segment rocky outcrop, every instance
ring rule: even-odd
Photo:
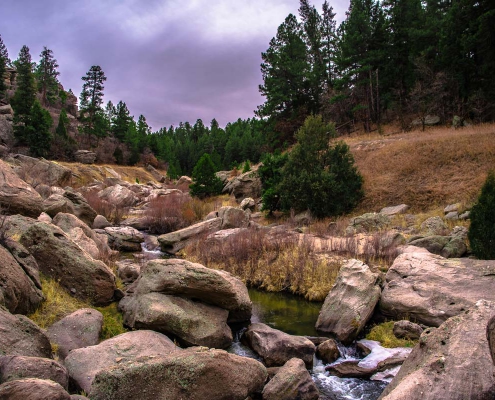
[[[122,363],[128,362],[133,363],[142,357],[163,357],[168,354],[175,352],[182,351],[172,341],[162,334],[155,332],[142,330],[138,331],[125,333],[104,341],[97,345],[76,349],[71,351],[65,360],[65,365],[74,384],[79,390],[83,390],[89,394],[92,390],[92,384],[95,376],[102,370],[116,368]]]
[[[385,284],[379,304],[380,310],[384,315],[397,319],[408,318],[414,321],[430,326],[438,326],[451,317],[462,313],[472,307],[478,300],[483,299],[495,301],[495,261],[485,261],[470,259],[446,259],[442,257],[414,247],[409,247],[404,254],[398,256],[388,271],[385,278]]]
[[[103,315],[97,310],[88,308],[78,310],[63,318],[47,328],[47,334],[51,342],[57,345],[57,354],[61,359],[65,359],[71,350],[98,344],[103,324]]]
[[[51,380],[58,383],[66,390],[68,389],[69,376],[65,367],[59,363],[50,359],[37,357],[15,356],[4,356],[0,358],[0,383],[21,379],[29,378],[33,378]]]
[[[222,218],[214,218],[196,224],[177,231],[161,235],[158,238],[161,248],[161,250],[170,254],[174,254],[184,248],[190,240],[202,235],[207,235],[221,229],[222,225]]]
[[[14,315],[10,313],[2,307],[0,307],[0,355],[12,355],[51,358],[51,346],[48,338],[45,334],[36,324],[26,317],[21,315]]]
[[[94,380],[91,395],[91,400],[126,400],[137,399],[144,400],[167,399],[210,400],[244,400],[261,392],[267,377],[266,368],[256,360],[231,354],[221,350],[198,348],[184,350],[166,357],[149,358],[133,363],[121,363],[113,368],[108,368],[98,373]]]
[[[225,271],[209,269],[199,264],[180,259],[163,259],[150,261],[142,271],[137,281],[129,289],[133,296],[139,296],[149,293],[156,292],[164,294],[190,298],[228,310],[229,314],[229,322],[239,322],[250,321],[252,304],[246,287],[242,281]]]
[[[61,385],[51,380],[31,378],[26,378],[7,382],[0,385],[0,399],[19,400],[38,400],[42,399],[59,400],[71,400],[71,396],[65,390]]]
[[[327,296],[320,312],[316,325],[316,329],[321,332],[333,335],[339,340],[344,343],[350,343],[364,327],[371,316],[380,297],[379,275],[372,272],[367,265],[357,260],[349,260],[340,270],[337,279],[334,285]]]
[[[261,181],[256,171],[252,170],[235,177],[227,182],[223,189],[223,193],[228,193],[234,196],[237,202],[240,203],[244,199],[248,197],[255,198],[261,198]]]
[[[76,297],[90,301],[95,305],[107,305],[112,301],[115,288],[115,277],[113,273],[103,262],[95,260],[68,237],[61,229],[56,226],[19,216],[10,216],[8,220],[10,235],[14,235],[36,260],[41,272],[56,280]]]
[[[135,329],[149,329],[160,332],[175,338],[184,346],[203,346],[217,348],[226,348],[233,342],[232,333],[227,323],[228,311],[215,306],[208,305],[185,298],[183,298],[154,292],[137,296],[126,296],[119,302],[119,308],[123,312],[124,324]]]
[[[3,213],[12,215],[17,213],[35,218],[42,212],[42,205],[43,199],[34,189],[14,173],[11,166],[0,159],[0,207]]]
[[[23,269],[23,266],[18,263],[16,259],[7,249],[0,245],[0,305],[4,305],[11,313],[20,314],[28,314],[34,312],[39,305],[44,299],[39,279],[32,279],[32,276]]]
[[[72,174],[71,170],[57,163],[49,161],[44,159],[34,158],[19,154],[18,154],[8,159],[14,167],[14,172],[22,179],[33,187],[43,184],[50,186],[56,186],[63,187],[71,183]]]
[[[381,400],[412,399],[432,400],[437,399],[461,400],[468,399],[490,399],[495,397],[495,381],[494,376],[495,368],[492,361],[486,336],[486,331],[489,321],[495,314],[495,303],[481,300],[469,310],[449,319],[437,328],[430,328],[424,331],[419,342],[402,366],[398,374],[387,387],[380,398]]]
[[[467,246],[463,239],[457,236],[442,236],[437,235],[433,236],[429,236],[415,239],[407,243],[412,246],[421,247],[427,249],[431,253],[439,255],[446,258],[458,258],[464,256],[467,252]]]
[[[141,245],[144,241],[144,236],[141,232],[136,229],[129,226],[123,227],[108,227],[103,230],[108,236],[109,245],[113,249],[120,251],[126,251],[130,252],[135,251],[141,251]]]
[[[245,343],[259,355],[260,355],[267,366],[282,366],[292,358],[299,358],[303,360],[307,368],[311,368],[313,364],[313,356],[315,353],[315,345],[307,338],[300,336],[293,336],[272,328],[262,323],[252,323],[243,334],[242,339]]]
[[[300,359],[296,358],[292,358],[284,364],[264,388],[262,394],[263,400],[318,400],[319,396],[319,392],[315,384],[305,366],[304,362]]]

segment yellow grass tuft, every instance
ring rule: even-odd
[[[373,327],[366,337],[366,339],[380,342],[382,346],[387,348],[404,347],[414,347],[417,341],[396,338],[393,333],[393,329],[394,321],[388,321]]]

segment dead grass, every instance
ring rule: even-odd
[[[185,251],[186,257],[192,261],[198,262],[210,268],[225,270],[242,279],[247,285],[275,292],[284,291],[303,296],[307,299],[313,301],[323,301],[334,283],[341,265],[336,259],[320,257],[313,252],[309,242],[300,243],[298,236],[282,233],[278,235],[268,234],[263,230],[249,228],[238,232],[221,241],[213,240],[200,240],[189,245]]]
[[[347,140],[350,146],[358,167],[364,178],[365,199],[358,208],[364,212],[379,211],[382,207],[404,203],[409,205],[411,212],[425,211],[457,202],[472,203],[477,196],[489,170],[495,165],[495,142],[493,138],[495,131],[495,124],[485,124],[455,130],[443,127],[431,128],[425,131],[414,131],[388,136],[374,135],[354,137]]]

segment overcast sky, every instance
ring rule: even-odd
[[[253,112],[263,101],[257,86],[262,83],[260,70],[261,52],[266,50],[278,27],[289,13],[297,14],[299,0],[30,0],[0,0],[0,34],[8,49],[10,58],[15,60],[23,44],[29,47],[33,60],[37,61],[44,45],[52,49],[59,65],[60,80],[66,90],[70,88],[78,97],[82,87],[81,79],[92,65],[100,65],[107,78],[105,85],[105,101],[117,102],[122,99],[136,118],[142,113],[154,130],[187,121],[193,123],[200,117],[207,126],[215,117],[222,127],[228,122],[253,117]],[[344,18],[350,0],[330,0],[339,21]],[[320,11],[323,0],[316,0],[312,2]]]

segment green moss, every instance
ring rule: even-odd
[[[368,334],[367,333],[366,339],[380,342],[383,347],[391,348],[400,347],[414,347],[417,341],[396,338],[393,332],[394,321],[390,321],[374,326]]]
[[[109,306],[96,308],[101,312],[103,316],[103,324],[102,331],[99,337],[103,340],[116,336],[123,333],[127,332],[123,325],[123,319],[122,315],[119,311],[116,303],[111,303]]]

